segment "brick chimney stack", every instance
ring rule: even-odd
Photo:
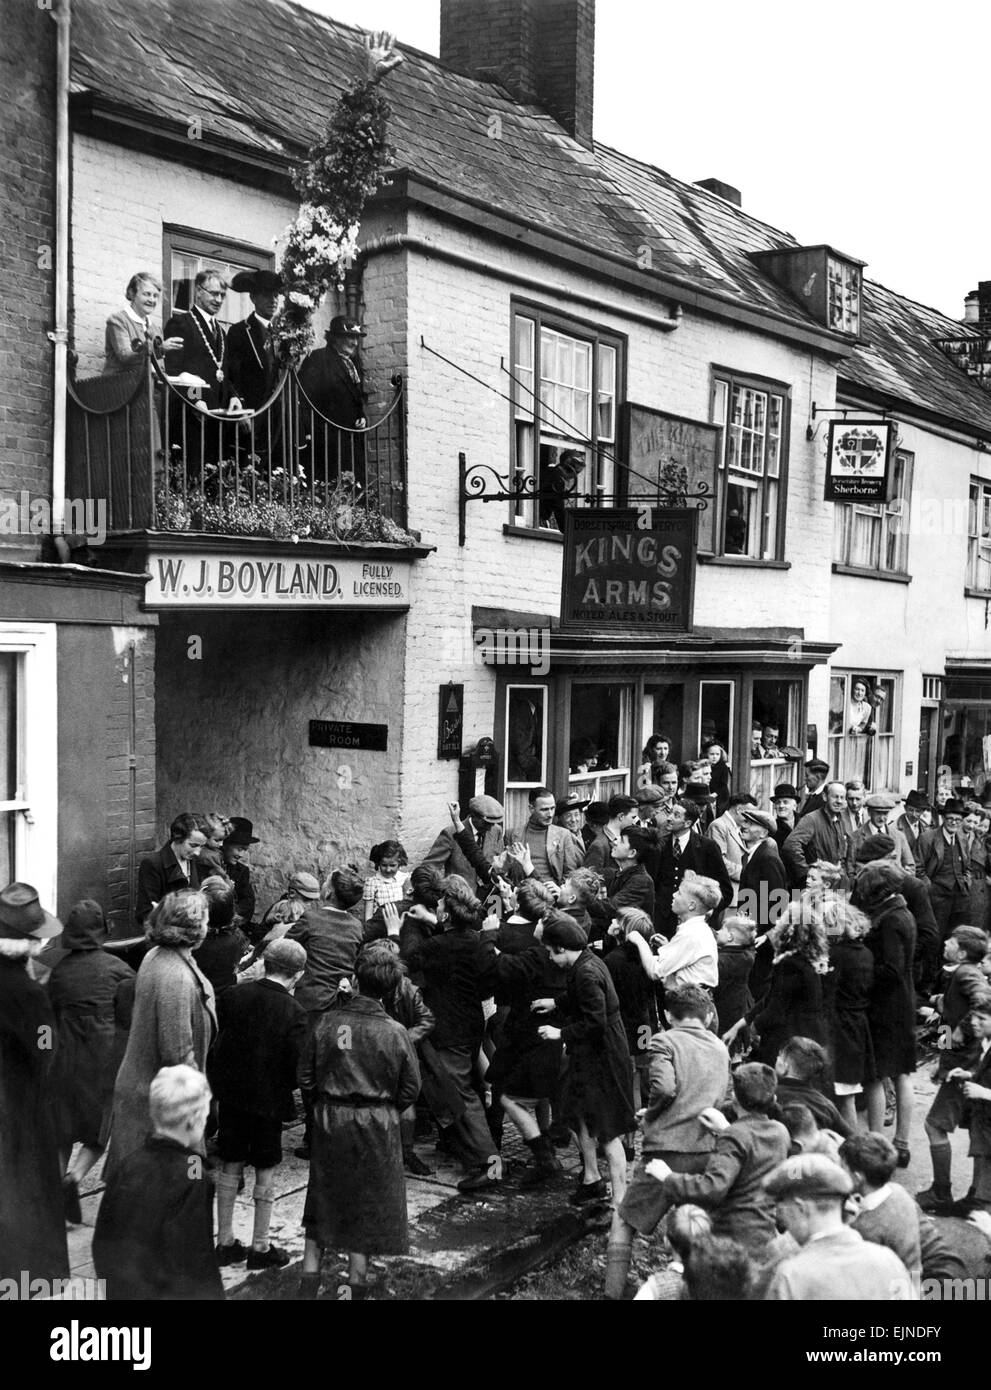
[[[579,142],[591,147],[594,97],[594,52],[595,0],[441,0],[440,61],[458,72],[480,80],[499,82],[519,100],[540,105]]]

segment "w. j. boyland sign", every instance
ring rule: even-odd
[[[295,559],[280,555],[253,553],[249,558],[196,552],[149,553],[148,562],[152,578],[146,587],[145,604],[154,607],[272,608],[405,609],[409,606],[409,561],[370,561],[335,557],[333,561],[311,555]]]
[[[669,633],[691,631],[692,620],[698,512],[693,508],[667,510],[648,506],[637,509],[575,509],[565,512],[564,559],[561,626],[570,630],[595,628],[628,629]]]

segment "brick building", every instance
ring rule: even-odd
[[[121,930],[130,923],[135,856],[152,847],[154,832],[154,615],[142,609],[143,580],[107,567],[74,563],[66,539],[52,523],[53,460],[59,451],[58,404],[53,386],[55,350],[47,335],[56,326],[57,206],[57,78],[58,28],[51,13],[37,6],[12,6],[5,11],[4,90],[17,96],[3,103],[0,193],[4,229],[4,300],[0,316],[0,359],[3,365],[0,427],[0,879],[26,879],[61,913],[82,896],[98,897]]]
[[[446,818],[445,803],[485,775],[516,823],[536,782],[602,796],[634,782],[645,738],[661,729],[684,758],[713,736],[727,747],[736,782],[765,794],[777,780],[794,780],[809,748],[900,792],[922,775],[918,731],[933,707],[926,777],[941,763],[940,681],[950,668],[931,617],[934,603],[967,669],[990,656],[986,633],[943,596],[926,542],[910,537],[914,583],[875,562],[872,513],[826,502],[824,418],[896,417],[901,471],[915,455],[913,508],[949,475],[980,480],[988,399],[931,341],[959,327],[863,279],[861,262],[828,246],[803,247],[747,214],[736,191],[715,179],[690,185],[592,141],[594,6],[587,0],[443,3],[440,62],[410,49],[387,80],[396,153],[391,180],[366,209],[357,268],[333,311],[359,313],[373,421],[363,485],[407,535],[404,542],[287,541],[163,523],[134,398],[110,404],[127,429],[101,443],[103,325],[135,270],[160,272],[169,308],[185,307],[196,268],[277,265],[278,243],[297,208],[286,170],[320,131],[338,94],[365,64],[359,33],[280,0],[174,1],[77,0],[73,19],[71,341],[76,356],[69,475],[112,494],[110,534],[96,563],[151,578],[138,613],[158,631],[154,679],[158,837],[177,809],[219,807],[255,820],[260,891],[277,892],[293,864],[323,870],[395,832],[415,859]],[[665,629],[637,580],[603,577],[603,621],[559,623],[566,547],[550,506],[523,494],[548,483],[566,454],[577,475],[575,517],[589,501],[622,511],[678,499],[708,489],[672,582],[685,584],[684,622]],[[454,752],[491,736],[497,755],[487,774],[439,755],[438,717],[452,687],[464,687]],[[258,590],[262,566],[333,566],[347,597]],[[873,732],[847,747],[841,711],[860,673],[884,696]],[[750,758],[752,725],[776,727],[781,756]],[[252,582],[211,592],[222,565]],[[877,642],[864,638],[865,605],[883,615]],[[482,504],[469,480],[518,496]],[[906,656],[906,622],[930,645]],[[231,293],[223,314],[233,322],[250,306]],[[376,725],[386,747],[361,734],[353,726]],[[331,736],[312,745],[311,720]],[[397,592],[382,602],[386,569]]]

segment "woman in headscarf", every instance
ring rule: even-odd
[[[899,889],[905,874],[900,866],[884,860],[868,864],[859,875],[850,900],[870,917],[871,928],[864,940],[874,959],[874,978],[867,1015],[874,1055],[873,1074],[867,1078],[866,1091],[869,1130],[882,1133],[885,1107],[884,1078],[894,1081],[897,1114],[894,1140],[900,1168],[909,1166],[909,1135],[913,1106],[912,1075],[916,1069],[915,1002],[913,975],[916,929],[915,921]]]
[[[108,1181],[122,1160],[142,1146],[150,1130],[148,1099],[150,1085],[161,1068],[188,1064],[205,1073],[206,1056],[216,1030],[213,987],[193,961],[193,952],[205,939],[208,923],[208,902],[200,891],[185,889],[167,895],[152,912],[145,932],[152,947],[142,962],[137,975],[134,1010],[126,1052],[115,1085],[110,1141],[104,1173]]]
[[[133,1004],[135,972],[124,962],[102,949],[108,933],[102,906],[88,898],[74,905],[67,918],[61,944],[68,953],[55,965],[48,982],[48,995],[57,1021],[58,1041],[52,1085],[58,1121],[60,1147],[64,1168],[77,1141],[82,1147],[63,1177],[65,1217],[74,1223],[82,1222],[78,1186],[106,1148],[113,1100],[114,1082],[125,1051]]]

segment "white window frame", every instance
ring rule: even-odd
[[[991,593],[991,481],[971,477],[969,488],[968,528],[967,587],[977,593]],[[983,576],[981,572],[982,565],[986,571]]]
[[[845,781],[864,776],[863,769],[858,766],[868,740],[873,744],[870,750],[871,775],[867,790],[897,792],[899,788],[901,706],[904,673],[900,671],[879,670],[867,666],[829,670],[830,690],[832,679],[843,679],[843,724],[841,734],[830,734],[827,721],[828,758],[834,779]],[[891,683],[890,733],[876,732],[869,735],[850,735],[846,722],[854,680],[866,676]],[[886,783],[878,780],[877,769],[882,760],[882,748],[889,771]]]
[[[16,814],[14,845],[16,878],[34,885],[48,910],[57,911],[58,755],[57,640],[56,625],[0,621],[0,652],[19,654],[18,709],[18,775],[15,799],[0,801],[0,811]]]
[[[512,466],[526,478],[539,478],[540,446],[582,453],[587,461],[578,481],[578,492],[604,499],[592,505],[615,505],[618,412],[621,401],[623,339],[619,335],[571,320],[562,315],[526,302],[513,303],[512,351]],[[543,358],[547,339],[573,344],[588,351],[588,379],[584,387],[558,379],[557,374],[543,376]],[[555,389],[585,393],[582,423],[569,424],[567,411],[557,412],[554,400]],[[517,526],[538,527],[540,510],[533,501],[516,501],[511,520]],[[585,506],[584,500],[564,505]],[[521,365],[525,353],[529,365]]]
[[[767,563],[784,559],[785,504],[787,488],[790,422],[790,391],[787,385],[718,367],[713,369],[711,408],[712,422],[722,427],[722,449],[719,461],[715,548],[718,556]],[[727,550],[726,537],[730,487],[743,489],[752,496],[751,506],[756,509],[756,526],[743,551]],[[778,400],[776,431],[773,426],[772,400]],[[744,464],[744,441],[750,444],[749,464]],[[734,420],[734,398],[739,395],[738,419]],[[759,452],[759,466],[754,467],[755,449]],[[752,423],[756,417],[763,421],[759,428]]]
[[[827,322],[831,329],[856,335],[860,334],[862,295],[862,275],[859,267],[830,255],[827,259]]]
[[[907,575],[908,571],[908,547],[912,485],[914,468],[914,453],[899,449],[895,455],[896,483],[895,495],[890,501],[846,503],[836,503],[834,518],[834,563],[866,573]],[[877,524],[872,533],[871,552],[868,563],[864,563],[854,552],[855,532],[858,517]],[[888,563],[888,542],[893,537],[893,563]],[[873,553],[876,547],[876,563]]]
[[[519,682],[505,686],[505,712],[503,748],[502,753],[505,771],[504,784],[507,790],[528,790],[535,787],[547,785],[549,712],[550,690],[549,685],[533,682]],[[542,692],[541,766],[539,779],[528,781],[510,781],[509,776],[509,758],[510,712],[511,696],[514,691]]]

